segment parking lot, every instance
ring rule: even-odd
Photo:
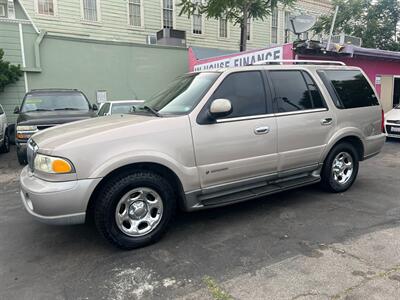
[[[19,197],[18,176],[20,169],[16,161],[15,149],[0,158],[0,299],[235,299],[400,299],[400,142],[388,141],[380,155],[360,164],[360,174],[353,187],[345,194],[327,194],[315,186],[298,189],[256,200],[227,207],[193,213],[180,213],[163,239],[155,245],[132,251],[119,251],[101,239],[92,226],[53,227],[36,222],[24,210]]]

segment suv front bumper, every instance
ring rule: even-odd
[[[24,205],[27,211],[38,220],[49,224],[58,225],[81,224],[85,222],[87,205],[91,195],[101,178],[80,180],[61,182],[49,182],[36,177],[30,172],[27,166],[22,171],[20,176],[21,190],[20,194]]]

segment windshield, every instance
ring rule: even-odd
[[[41,111],[68,110],[82,110],[89,111],[89,104],[88,102],[82,93],[74,92],[52,92],[50,93],[40,93],[28,94],[25,99],[20,112]]]
[[[188,74],[176,79],[160,92],[154,95],[148,100],[145,101],[138,109],[151,109],[160,114],[185,114],[191,111],[204,95],[219,76],[221,73],[204,73]]]

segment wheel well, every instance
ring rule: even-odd
[[[100,191],[104,184],[116,176],[122,173],[127,173],[133,170],[145,170],[152,171],[167,179],[172,186],[175,192],[178,199],[178,207],[182,208],[184,196],[183,188],[180,180],[176,174],[169,168],[157,163],[146,162],[144,163],[136,163],[127,165],[114,170],[105,176],[99,183],[96,187],[91,196],[88,203],[87,208],[87,221],[92,221],[94,205],[97,197]]]
[[[359,161],[362,161],[364,157],[364,147],[362,142],[359,137],[353,136],[348,136],[346,137],[345,137],[336,142],[335,145],[345,142],[352,144],[355,148],[357,152]]]

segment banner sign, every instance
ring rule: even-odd
[[[249,65],[259,61],[272,60],[281,60],[283,57],[283,47],[276,47],[274,48],[270,48],[243,54],[222,59],[194,66],[194,71],[217,70],[215,69],[226,68],[237,67]]]

